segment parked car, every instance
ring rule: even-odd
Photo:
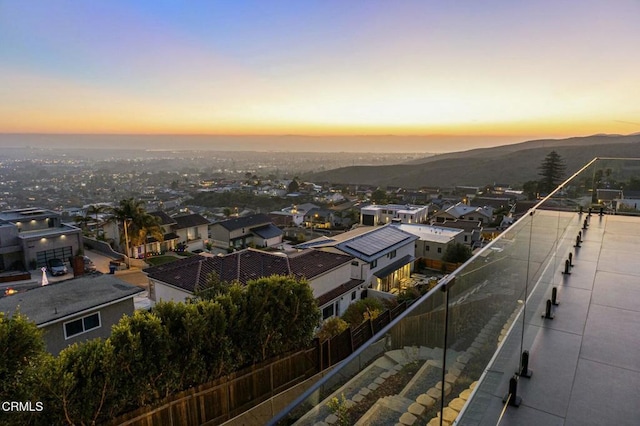
[[[55,258],[53,259],[49,259],[47,263],[49,271],[53,276],[64,275],[68,272],[67,268],[63,261],[59,259]]]
[[[83,256],[84,264],[84,271],[87,272],[94,272],[96,271],[96,267],[92,260],[88,257],[87,256]]]

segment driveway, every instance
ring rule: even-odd
[[[85,249],[85,256],[89,257],[92,261],[96,267],[96,270],[103,273],[109,273],[109,262],[113,259],[95,251]]]

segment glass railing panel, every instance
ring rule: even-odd
[[[394,404],[398,404],[401,409],[406,408],[404,412],[416,417],[416,424],[425,424],[437,415],[441,411],[442,393],[442,388],[441,384],[445,366],[445,321],[446,315],[445,292],[441,291],[442,282],[429,297],[421,299],[417,302],[415,308],[391,330],[391,336],[393,352],[399,353],[401,357],[405,352],[411,362],[399,373],[411,375],[399,392],[389,400],[390,406],[384,409],[385,401],[378,401],[383,407],[373,411],[374,415],[361,418],[361,424],[382,425],[399,423],[401,415],[395,415],[391,412]],[[407,366],[412,369],[405,373]],[[387,352],[387,357],[393,354]]]
[[[526,309],[524,320],[527,325],[532,321],[537,324],[541,313],[545,309],[548,290],[552,287],[559,273],[558,269],[562,261],[557,247],[558,236],[560,232],[559,225],[559,218],[560,212],[555,210],[543,210],[539,209],[534,211],[532,218],[531,237],[531,252],[529,262],[529,276]],[[530,342],[525,342],[523,337],[523,350],[530,350]]]
[[[501,410],[502,400],[510,378],[518,368],[523,324],[521,315],[525,300],[529,268],[532,216],[527,215],[515,224],[457,273],[456,280],[450,291],[450,316],[449,327],[451,331],[448,337],[451,349],[459,352],[459,361],[467,361],[462,371],[460,383],[469,385],[463,390],[455,389],[445,402],[454,409],[472,393],[476,396],[457,421],[469,423],[479,423],[481,419],[493,418],[497,419]]]
[[[440,405],[435,393],[437,383],[441,380],[444,354],[444,322],[445,316],[444,293],[436,288],[413,304],[397,321],[391,323],[378,338],[364,345],[325,376],[310,395],[296,405],[278,424],[313,425],[320,422],[333,423],[339,418],[347,424],[397,424],[402,414],[409,413],[409,407],[418,400],[433,399],[433,404],[416,415],[425,419],[436,416]]]

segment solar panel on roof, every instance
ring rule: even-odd
[[[364,254],[370,256],[405,240],[410,237],[394,228],[386,227],[360,236],[353,240],[346,243],[345,246]]]

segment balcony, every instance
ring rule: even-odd
[[[640,408],[637,403],[640,386],[640,269],[638,262],[640,231],[639,203],[624,205],[624,200],[598,200],[598,189],[622,189],[623,196],[640,183],[640,159],[598,159],[587,164],[458,270],[440,280],[439,284],[276,416],[270,424],[330,424],[481,425],[572,425],[637,424]]]

